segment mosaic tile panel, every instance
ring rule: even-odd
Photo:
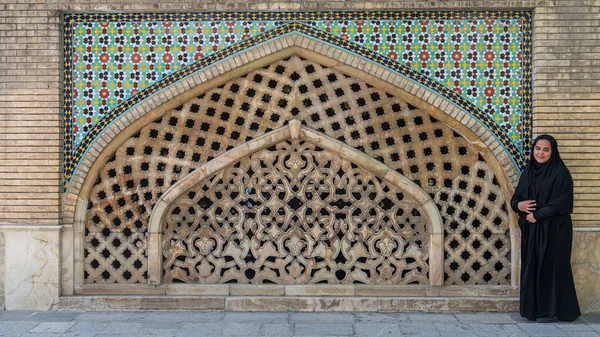
[[[69,180],[86,149],[110,122],[146,97],[190,74],[245,49],[292,31],[297,31],[355,53],[423,84],[443,95],[479,119],[494,132],[513,156],[517,166],[523,166],[531,134],[531,17],[529,12],[425,12],[310,12],[188,13],[66,14],[64,19],[65,39],[65,179]]]

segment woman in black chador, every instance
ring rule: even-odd
[[[521,316],[540,322],[565,321],[573,321],[581,315],[576,295],[570,261],[572,242],[572,224],[570,215],[573,209],[573,183],[570,173],[560,157],[555,139],[547,134],[536,138],[533,145],[533,153],[528,164],[523,172],[511,201],[511,208],[519,214],[519,225],[521,232],[521,265],[520,310]]]

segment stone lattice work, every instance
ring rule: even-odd
[[[314,145],[297,140],[283,142],[269,149],[260,151],[203,181],[173,202],[168,213],[163,234],[164,282],[214,283],[254,283],[309,284],[313,283],[428,284],[427,271],[429,232],[427,218],[421,216],[418,203],[397,189],[356,165]]]
[[[298,57],[291,57],[252,72],[194,98],[148,125],[122,145],[101,172],[97,183],[92,189],[86,227],[86,282],[144,282],[146,267],[145,253],[147,222],[153,205],[165,190],[183,176],[229,149],[283,125],[293,118],[299,119],[312,128],[361,150],[411,179],[433,196],[443,216],[446,239],[446,284],[510,284],[510,241],[508,231],[509,220],[503,194],[491,168],[472,145],[446,125],[404,101],[353,77]],[[128,257],[121,255],[125,250],[133,254]],[[118,247],[112,242],[118,238]]]

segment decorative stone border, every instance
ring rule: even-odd
[[[384,164],[347,145],[324,134],[303,126],[300,120],[291,120],[289,124],[236,147],[211,160],[186,176],[168,189],[160,198],[155,205],[150,216],[149,227],[148,252],[148,279],[150,284],[160,284],[162,279],[162,232],[167,210],[172,202],[202,181],[228,166],[256,152],[290,139],[299,139],[307,141],[340,156],[366,170],[405,192],[417,201],[417,204],[425,210],[425,215],[432,227],[429,244],[429,277],[430,285],[443,285],[444,279],[444,251],[442,217],[434,202],[428,194],[410,180]]]
[[[281,59],[296,55],[312,60],[358,78],[401,98],[446,124],[460,134],[474,146],[493,169],[505,196],[511,196],[520,176],[518,168],[513,164],[510,153],[484,124],[461,109],[444,97],[432,90],[384,67],[339,48],[296,32],[279,37],[254,48],[246,50],[189,76],[151,96],[119,117],[98,137],[85,154],[63,198],[63,224],[68,227],[73,224],[73,242],[63,242],[74,247],[72,269],[65,260],[66,275],[72,270],[75,280],[74,289],[81,287],[83,278],[83,245],[88,194],[102,167],[121,144],[146,125],[195,96],[247,73]],[[520,237],[515,214],[511,214],[510,232],[511,242],[511,285],[519,285]],[[73,293],[73,288],[65,288],[65,294]]]

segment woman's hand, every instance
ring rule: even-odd
[[[523,212],[525,212],[529,214],[535,211],[536,205],[536,204],[535,200],[526,200],[518,203],[518,209]]]
[[[537,221],[534,217],[532,213],[528,213],[530,214],[527,214],[526,220],[531,223],[536,223]]]

